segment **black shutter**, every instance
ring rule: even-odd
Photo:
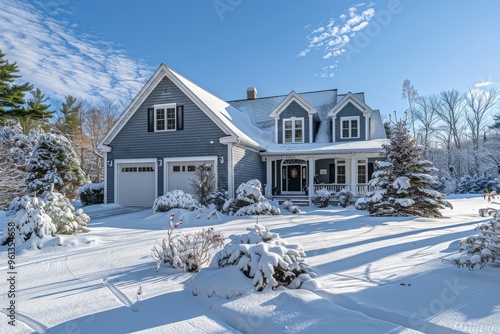
[[[148,132],[154,132],[154,108],[148,108],[147,113],[148,111]]]
[[[176,118],[177,130],[183,130],[184,128],[184,109],[183,105],[178,105],[176,111]]]

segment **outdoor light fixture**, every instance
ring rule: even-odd
[[[158,166],[162,167],[160,166],[162,166],[162,162],[161,158],[157,158],[157,162]]]
[[[110,167],[114,166],[113,165],[113,160],[107,160],[107,165]]]
[[[219,162],[220,164],[224,164],[224,158],[222,154],[220,154],[219,157]]]

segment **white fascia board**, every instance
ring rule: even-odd
[[[294,101],[298,104],[310,114],[317,114],[317,110],[308,102],[302,97],[294,91],[290,92],[272,111],[269,116],[271,118],[279,118],[281,113]]]
[[[335,117],[337,113],[343,109],[349,102],[351,103],[364,114],[371,113],[372,113],[372,109],[365,103],[358,98],[353,93],[349,92],[342,98],[340,102],[333,107],[331,111],[328,112],[327,116],[330,117]]]
[[[112,147],[105,145],[101,144],[99,145],[98,145],[97,149],[102,152],[104,153],[108,153],[112,151]]]

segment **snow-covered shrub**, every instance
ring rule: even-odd
[[[56,192],[48,192],[44,199],[45,204],[44,209],[47,215],[51,217],[52,221],[56,227],[56,233],[61,234],[73,234],[77,233],[88,232],[87,226],[87,222],[90,221],[90,217],[84,213],[82,209],[75,210],[69,200],[61,194]]]
[[[153,212],[166,212],[172,209],[178,208],[179,209],[184,209],[192,211],[201,207],[199,203],[193,196],[194,195],[184,193],[184,191],[180,190],[174,190],[169,192],[162,196],[158,197],[155,201],[153,205]]]
[[[325,189],[319,189],[317,190],[316,190],[314,195],[311,198],[312,203],[317,206],[321,208],[326,207],[329,205],[330,199],[333,195],[333,193]]]
[[[219,252],[215,255],[212,261],[212,266],[224,267],[231,265],[235,265],[248,277],[253,279],[253,284],[259,292],[268,286],[274,289],[280,286],[285,286],[291,288],[300,288],[303,283],[311,279],[312,272],[304,262],[305,253],[300,245],[296,244],[289,244],[280,238],[278,234],[272,233],[262,225],[256,224],[254,228],[247,234],[239,235],[230,237],[231,241]]]
[[[202,165],[197,166],[192,179],[190,180],[190,184],[199,202],[203,205],[209,204],[210,194],[214,191],[215,185],[216,176],[214,171],[212,165],[207,163],[203,163]]]
[[[352,191],[346,188],[344,188],[335,194],[335,197],[338,198],[340,206],[345,207],[346,207],[351,204],[351,202],[353,198],[355,195]]]
[[[152,247],[152,255],[157,263],[157,270],[159,270],[161,263],[168,264],[175,268],[182,268],[187,271],[196,272],[200,270],[203,266],[209,262],[212,256],[212,251],[224,245],[224,237],[222,233],[211,228],[197,232],[184,234],[180,233],[173,233],[182,223],[182,219],[175,223],[174,222],[175,215],[173,213],[170,218],[167,237],[160,242],[158,242],[159,246]]]
[[[79,193],[80,200],[84,206],[96,204],[100,204],[104,203],[104,183],[91,183],[87,184],[80,188]]]
[[[238,187],[236,197],[227,201],[224,206],[222,212],[229,215],[235,215],[239,216],[250,215],[281,215],[280,209],[270,204],[262,194],[262,187],[260,181],[254,179],[242,184]]]
[[[294,205],[293,204],[291,201],[284,201],[283,204],[284,208],[290,212],[296,214],[301,213],[301,212],[298,206]]]
[[[365,197],[361,197],[356,201],[354,205],[357,210],[367,210],[367,202],[369,199]]]
[[[486,190],[492,191],[500,191],[500,185],[495,177],[490,175],[484,176],[476,174],[472,175],[466,175],[462,177],[459,181],[457,185],[456,192],[462,194],[470,193],[471,194],[478,194],[482,193]]]
[[[228,193],[224,189],[220,189],[218,190],[213,192],[209,195],[208,202],[210,204],[214,204],[216,208],[218,211],[222,211],[225,203],[227,202],[228,198]]]
[[[490,262],[500,262],[500,222],[498,218],[479,225],[476,229],[480,230],[479,234],[470,236],[460,241],[460,251],[467,251],[463,255],[455,259],[452,263],[460,267],[466,267],[471,270],[475,269],[476,267],[483,268]]]
[[[54,188],[57,192],[61,193],[70,198],[75,198],[77,190],[84,184],[88,182],[85,174],[80,167],[79,160],[72,148],[71,143],[63,136],[49,133],[40,136],[31,156],[28,163],[28,172],[26,176],[27,192],[40,196]]]
[[[4,229],[1,244],[6,245],[12,243],[19,245],[30,242],[32,247],[42,248],[42,239],[48,238],[54,235],[56,228],[51,219],[44,211],[44,202],[36,197],[31,197],[25,196],[19,201],[20,205],[20,209],[9,221],[8,226]]]

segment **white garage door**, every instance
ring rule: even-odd
[[[168,191],[177,190],[181,190],[187,193],[193,194],[194,192],[191,185],[191,179],[193,179],[196,168],[204,163],[209,164],[213,166],[213,161],[197,161],[187,162],[168,162]]]
[[[120,205],[127,206],[138,206],[151,207],[155,199],[155,163],[125,163],[117,165],[119,169],[118,184],[118,190],[119,194],[118,201]]]

